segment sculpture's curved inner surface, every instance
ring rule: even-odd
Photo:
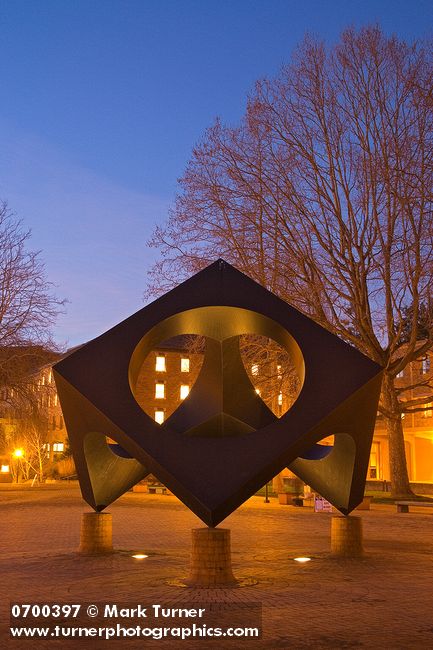
[[[149,474],[148,470],[113,440],[108,441],[105,435],[99,432],[89,432],[84,439],[84,450],[89,477],[91,483],[94,503],[90,504],[98,511],[102,510],[120,496],[133,485],[144,478]]]
[[[190,333],[203,337],[205,341],[204,360],[196,382],[175,411],[160,415],[162,428],[166,422],[170,429],[190,436],[213,437],[242,435],[264,427],[283,414],[283,397],[281,386],[274,399],[274,409],[270,408],[261,397],[250,378],[260,374],[259,363],[250,363],[250,376],[247,370],[240,346],[245,348],[246,335],[252,336],[256,343],[265,340],[269,349],[271,339],[275,350],[280,351],[281,363],[275,362],[275,386],[282,383],[282,364],[291,359],[290,371],[297,394],[291,395],[290,406],[301,390],[304,376],[304,361],[299,347],[294,339],[281,325],[257,312],[233,307],[203,307],[179,313],[161,322],[146,334],[137,346],[132,356],[129,371],[130,387],[135,398],[140,405],[141,370],[151,350],[156,350],[166,338]],[[163,395],[166,387],[162,378],[159,390]],[[289,401],[286,396],[287,411]]]
[[[345,515],[349,512],[351,478],[354,470],[356,451],[356,443],[353,437],[349,434],[341,432],[334,435],[334,443],[329,453],[319,458],[307,458],[305,453],[303,457],[299,457],[289,465],[289,469],[321,495],[327,499]],[[316,444],[312,449],[316,451],[320,445]]]
[[[329,456],[332,452],[334,448],[335,440],[335,436],[332,435],[325,438],[315,444],[309,449],[300,455],[299,458],[306,460],[321,460]]]

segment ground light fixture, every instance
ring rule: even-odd
[[[141,560],[144,559],[148,557],[148,555],[140,553],[138,553],[131,556],[135,559]]]
[[[302,564],[311,561],[311,558],[309,557],[297,557],[292,559],[295,561]]]

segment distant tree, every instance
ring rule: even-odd
[[[53,356],[49,350],[56,348],[51,338],[52,326],[64,302],[53,296],[52,286],[46,279],[45,271],[39,252],[28,250],[27,246],[30,235],[29,231],[24,230],[21,223],[8,208],[6,203],[0,203],[0,388],[9,390],[2,390],[1,401],[21,405],[22,400],[32,400],[32,382],[28,378],[37,368],[52,360]]]
[[[291,406],[298,396],[301,386],[292,360],[288,352],[273,340],[263,336],[254,334],[241,335],[239,344],[241,356],[246,372],[252,384],[270,410],[277,416],[283,415]]]
[[[15,479],[20,478],[24,480],[28,480],[36,475],[39,481],[43,481],[50,462],[47,445],[48,429],[46,418],[42,410],[36,410],[32,413],[25,412],[19,415],[16,413],[14,423],[11,434],[8,439],[8,445],[10,449],[20,449],[22,452],[22,456],[12,461],[11,469]]]
[[[419,305],[417,321],[417,340],[422,341],[428,339],[433,328],[433,313],[432,311],[433,305],[427,306],[424,302]],[[414,312],[413,306],[409,305],[402,310],[403,317],[401,331],[400,340],[403,344],[409,341],[411,337],[413,327],[415,327],[413,322]]]
[[[385,370],[380,407],[389,433],[391,482],[394,496],[411,495],[405,456],[402,423],[403,411],[421,405],[403,397],[394,380],[410,362],[423,356],[432,347],[433,331],[429,320],[418,337],[422,309],[432,314],[430,298],[433,289],[432,168],[433,148],[432,49],[419,43],[409,44],[385,35],[377,26],[343,32],[339,43],[329,49],[316,39],[306,38],[277,79],[258,81],[239,127],[227,128],[218,121],[204,134],[180,182],[182,189],[166,226],[157,228],[151,243],[161,249],[162,257],[151,272],[150,291],[163,291],[218,257],[223,257],[383,366]],[[426,393],[424,402],[432,400]]]
[[[52,286],[47,280],[40,254],[27,248],[30,234],[8,208],[6,203],[0,203],[0,415],[9,419],[8,434],[0,437],[4,453],[10,453],[14,448],[23,449],[24,455],[15,461],[13,467],[19,470],[24,478],[36,473],[43,478],[47,457],[46,449],[48,393],[53,391],[52,387],[40,385],[39,369],[56,359],[55,346],[51,338],[52,326],[63,304],[52,292]]]

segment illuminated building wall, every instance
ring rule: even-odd
[[[181,336],[173,340],[151,352],[144,362],[139,375],[136,394],[138,403],[148,415],[160,423],[166,420],[188,394],[196,380],[202,364],[203,356],[200,352],[192,352]],[[426,410],[404,415],[403,420],[406,454],[410,480],[414,482],[433,482],[433,402]],[[35,391],[38,396],[40,408],[46,412],[47,430],[47,455],[52,462],[62,454],[67,442],[67,435],[52,376],[51,365],[42,367],[35,377]],[[380,481],[389,480],[389,445],[384,419],[378,414],[367,479]],[[430,356],[423,361],[416,361],[409,365],[397,380],[399,385],[412,385],[431,378]],[[277,415],[285,412],[290,404],[285,392],[278,392],[269,405]],[[0,422],[5,428],[14,426],[14,417],[3,408],[1,415]],[[260,371],[260,364],[252,364],[248,371],[251,381],[259,381]],[[409,390],[408,397],[418,397],[427,393],[428,387]],[[8,388],[3,388],[0,397],[5,398]],[[1,449],[0,453],[6,466],[7,458]]]

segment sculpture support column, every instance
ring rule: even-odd
[[[112,515],[109,513],[87,512],[82,514],[79,553],[83,554],[92,555],[105,554],[113,551],[112,538]]]
[[[336,556],[345,557],[361,557],[363,554],[363,544],[362,521],[361,517],[357,516],[353,516],[333,515],[331,521],[331,553]]]
[[[209,527],[192,529],[192,548],[190,574],[187,583],[191,586],[204,587],[235,586],[237,582],[232,572],[231,561],[230,530],[221,528],[211,528]]]

